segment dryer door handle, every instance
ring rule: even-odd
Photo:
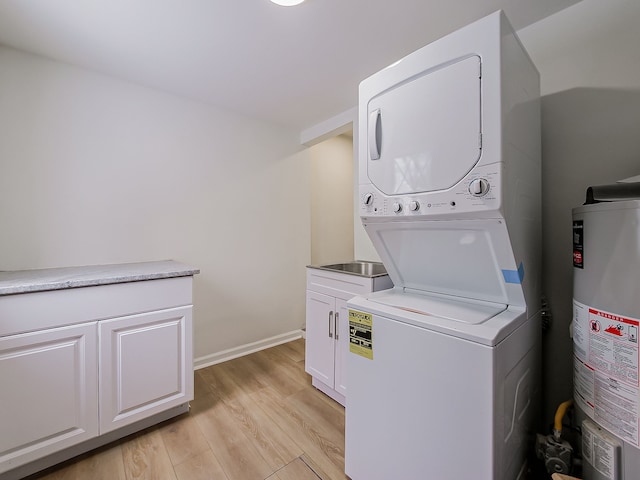
[[[368,132],[369,155],[371,160],[378,160],[381,156],[380,152],[381,148],[382,133],[381,128],[381,109],[377,109],[369,113]]]

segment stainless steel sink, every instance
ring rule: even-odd
[[[315,266],[309,266],[312,268],[333,271],[367,277],[374,277],[388,274],[383,264],[378,262],[358,261],[352,261],[352,262]]]

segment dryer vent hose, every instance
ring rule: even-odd
[[[565,415],[568,408],[573,405],[573,400],[569,400],[560,404],[557,409],[555,414],[553,434],[556,440],[560,440],[561,435],[562,431],[562,421]]]

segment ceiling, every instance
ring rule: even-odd
[[[297,7],[280,7],[263,0],[0,0],[0,43],[12,47],[204,102],[249,116],[300,130],[337,115],[357,104],[357,86],[362,79],[420,47],[500,8],[504,9],[516,31],[580,1],[571,0],[309,0]]]

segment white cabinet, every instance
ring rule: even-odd
[[[393,287],[392,283],[387,275],[367,277],[309,267],[307,273],[306,316],[306,340],[305,369],[312,377],[312,385],[343,405],[344,405],[347,392],[346,357],[349,349],[349,332],[347,300],[354,296]]]
[[[348,316],[346,308],[346,301],[312,291],[307,291],[306,300],[306,371],[316,379],[333,388],[344,397],[346,393],[346,375],[341,368],[342,360],[342,351],[348,347]]]
[[[192,303],[192,276],[180,277],[0,296],[0,478],[19,478],[188,410],[188,402],[193,398]]]
[[[190,352],[191,337],[189,332],[191,321],[191,306],[171,309],[108,320],[99,323],[100,352],[100,410],[100,434],[111,431],[190,400],[193,392],[193,376],[188,370],[192,364],[187,359],[186,352]]]
[[[96,322],[34,332],[0,338],[0,377],[2,384],[0,392],[0,472],[91,438],[98,434],[97,387]]]

